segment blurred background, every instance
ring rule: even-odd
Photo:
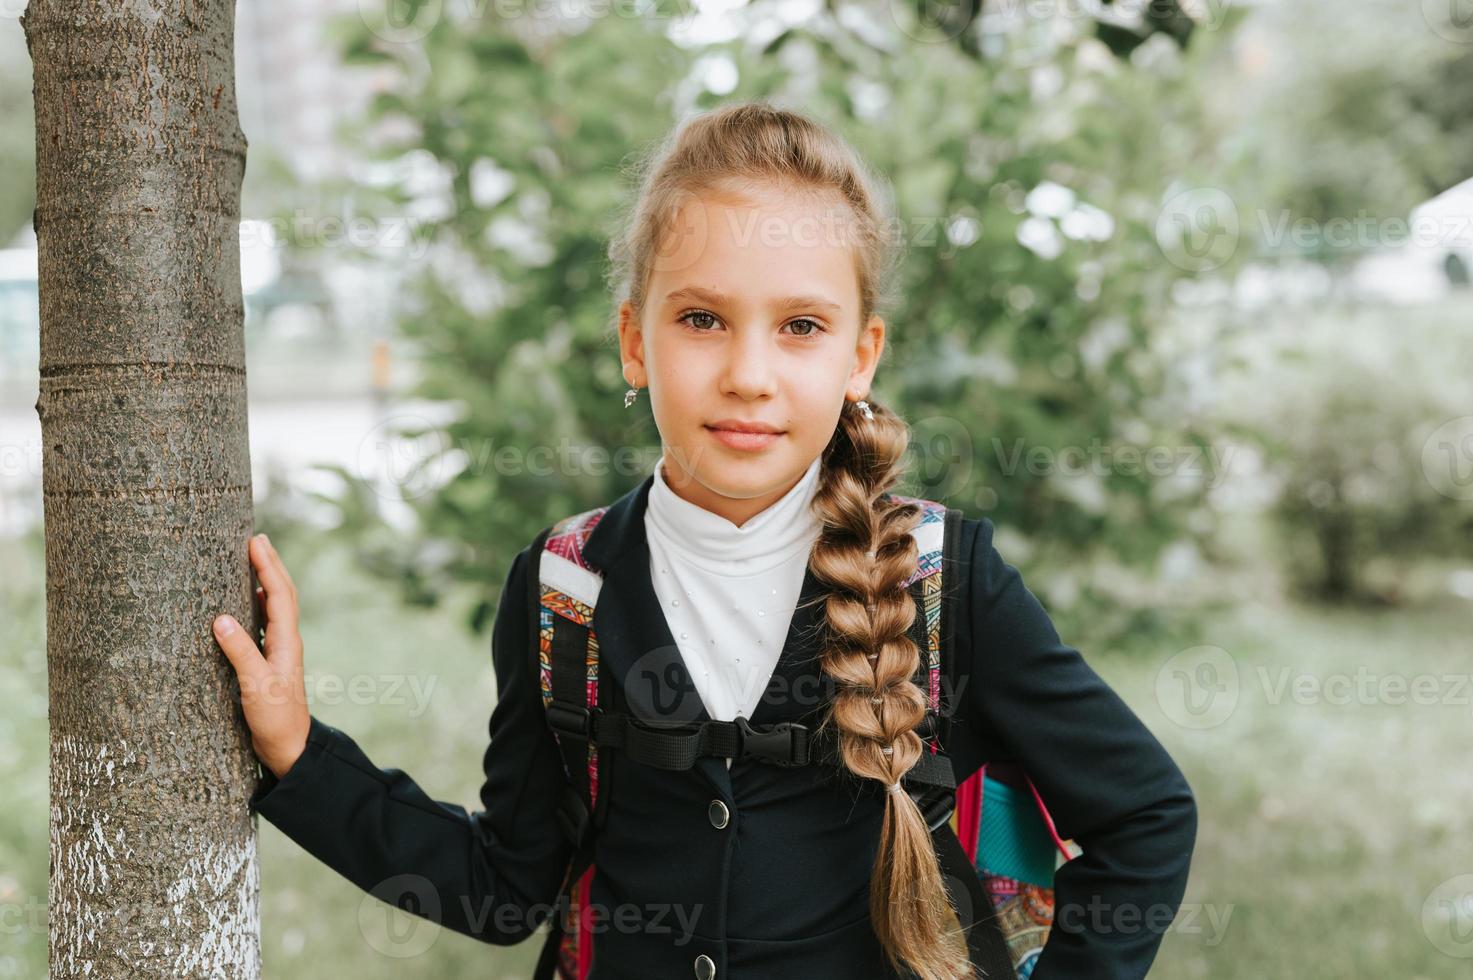
[[[236,84],[249,151],[240,225],[255,509],[299,584],[313,713],[352,734],[379,765],[407,769],[434,797],[477,809],[486,723],[495,695],[488,630],[511,558],[553,519],[611,501],[650,472],[660,444],[644,401],[625,413],[604,250],[629,188],[622,169],[685,114],[731,99],[765,97],[809,111],[851,140],[890,183],[906,255],[877,391],[914,426],[910,490],[995,521],[998,544],[1060,627],[1177,757],[1197,793],[1201,824],[1190,884],[1152,975],[1170,978],[1473,976],[1473,847],[1457,828],[1473,807],[1462,749],[1473,705],[1473,288],[1473,13],[1462,0],[1388,2],[966,0],[952,5],[794,0],[591,3],[256,0],[237,9]],[[16,0],[0,3],[0,700],[0,977],[44,975],[48,867],[45,627],[31,73]],[[539,946],[488,947],[370,900],[260,821],[263,958],[267,977],[528,976]],[[405,680],[355,693],[325,681],[349,675]],[[588,448],[634,449],[598,467]]]

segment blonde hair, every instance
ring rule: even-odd
[[[829,587],[821,665],[836,687],[823,724],[836,726],[845,768],[892,789],[919,758],[924,746],[915,729],[924,719],[927,697],[913,681],[921,654],[909,634],[917,606],[902,585],[918,565],[917,547],[910,532],[922,516],[917,506],[884,497],[903,475],[909,429],[902,419],[870,398],[872,419],[846,405],[821,462],[821,483],[813,503],[824,527],[808,561],[816,578]],[[638,195],[610,244],[611,280],[637,313],[644,309],[648,279],[675,211],[694,194],[727,192],[762,183],[837,198],[853,243],[863,325],[887,300],[887,284],[896,257],[885,234],[886,215],[866,165],[846,141],[803,114],[761,102],[730,103],[685,119],[641,165]],[[908,965],[921,980],[943,980],[972,974],[967,948],[943,880],[927,823],[908,792],[885,791],[882,831],[870,886],[870,911],[874,929],[893,966]]]

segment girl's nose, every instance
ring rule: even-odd
[[[776,362],[777,354],[760,331],[752,330],[743,331],[737,330],[729,347],[725,373],[725,386],[727,391],[748,399],[775,393]]]

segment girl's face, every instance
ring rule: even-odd
[[[655,422],[661,436],[666,478],[675,494],[740,525],[788,492],[832,439],[845,399],[865,398],[884,343],[884,322],[876,315],[860,328],[858,282],[846,213],[832,200],[769,188],[687,197],[672,221],[648,279],[646,307],[638,317],[628,302],[621,305],[619,333],[625,380],[648,390]],[[768,434],[736,434],[732,426],[764,427]]]

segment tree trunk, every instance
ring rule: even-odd
[[[238,227],[246,142],[239,128],[233,77],[234,4],[223,0],[103,0],[86,4],[32,0],[21,21],[34,65],[41,323],[40,394],[36,407],[42,424],[51,763],[50,963],[52,977],[257,977],[259,969],[255,825],[246,805],[258,774],[231,669],[212,638],[211,619],[223,611],[257,628],[246,545],[252,526]]]

